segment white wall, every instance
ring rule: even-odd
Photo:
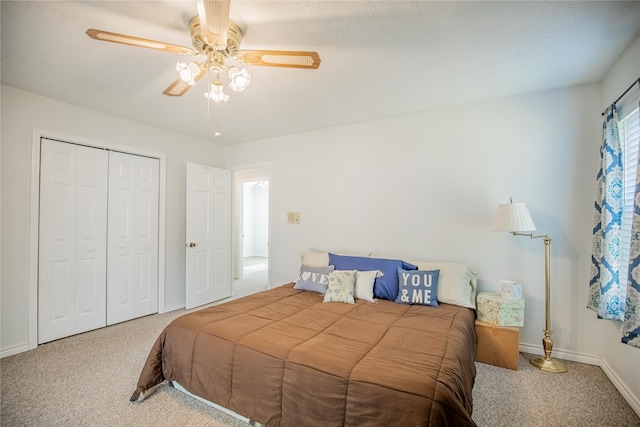
[[[268,257],[268,188],[261,186],[256,186],[260,181],[255,182],[245,182],[243,195],[244,197],[244,229],[243,233],[244,237],[243,252],[243,257],[249,257],[253,256]]]
[[[28,344],[30,224],[29,220],[32,158],[32,138],[34,128],[59,134],[152,152],[166,154],[166,235],[165,306],[171,308],[183,306],[185,298],[185,257],[184,253],[185,235],[185,165],[186,161],[203,162],[219,167],[224,164],[222,148],[216,144],[186,137],[112,116],[74,106],[2,85],[1,110],[2,127],[1,132],[1,177],[2,265],[0,290],[1,304],[1,330],[0,351],[6,353]]]
[[[410,115],[281,137],[226,147],[226,166],[255,162],[271,162],[271,286],[295,280],[300,251],[310,249],[365,253],[414,260],[443,260],[467,263],[478,269],[480,290],[496,290],[498,279],[513,279],[523,284],[526,301],[525,324],[520,333],[521,347],[541,354],[542,331],[545,325],[544,288],[544,245],[541,239],[534,240],[488,231],[498,204],[509,201],[526,202],[540,232],[551,236],[552,325],[555,356],[599,364],[604,344],[593,337],[604,335],[604,327],[586,307],[589,279],[594,196],[601,128],[601,87],[595,84],[550,92],[438,109]],[[637,353],[635,361],[627,360],[615,368],[614,375],[629,381],[638,376]],[[286,224],[276,220],[286,211],[301,211],[301,225]],[[634,389],[631,399],[640,402],[640,393]]]
[[[625,373],[623,386],[628,387],[628,393],[633,394],[640,403],[640,349],[620,343],[621,329],[621,322],[605,320],[597,320],[600,326],[591,338],[601,344],[602,356],[607,365],[606,367],[617,373]],[[640,78],[640,36],[610,70],[602,83],[602,101],[600,107],[601,112],[622,94],[632,82]],[[633,90],[638,91],[639,89],[637,85]]]

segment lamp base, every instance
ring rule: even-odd
[[[555,373],[566,373],[567,369],[565,365],[557,360],[555,359],[542,357],[537,357],[530,360],[530,364],[534,366],[543,371]]]

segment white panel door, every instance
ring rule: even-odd
[[[38,342],[42,343],[74,334],[105,326],[106,318],[106,250],[107,176],[108,154],[103,150],[42,139],[41,152],[39,256],[38,329]]]
[[[109,193],[107,255],[107,324],[109,325],[158,312],[158,227],[159,161],[156,159],[116,152],[109,152]]]
[[[186,216],[186,308],[188,309],[229,297],[231,293],[230,255],[231,237],[231,176],[230,171],[193,163],[187,163]]]

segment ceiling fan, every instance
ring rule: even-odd
[[[164,90],[163,94],[170,96],[180,96],[185,93],[203,77],[209,73],[215,74],[215,79],[211,84],[211,89],[204,96],[217,102],[228,100],[228,95],[224,94],[220,74],[226,71],[230,80],[229,87],[236,91],[243,91],[250,82],[250,76],[246,69],[238,69],[232,62],[248,65],[311,69],[317,69],[321,63],[318,52],[269,50],[241,50],[242,33],[238,25],[229,19],[230,0],[197,0],[198,14],[191,19],[189,25],[193,48],[90,28],[86,34],[93,39],[187,55],[198,56],[201,60],[188,63],[178,62],[176,67],[179,77]]]

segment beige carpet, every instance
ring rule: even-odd
[[[128,402],[134,389],[143,363],[154,340],[166,324],[186,311],[179,311],[142,318],[42,345],[35,350],[2,359],[0,363],[0,377],[1,395],[0,418],[2,426],[220,426],[228,427],[247,426],[242,422],[210,407],[164,384],[148,399],[140,403]],[[521,355],[520,370],[514,371],[477,363],[478,372],[474,393],[474,418],[479,426],[623,426],[627,427],[640,426],[640,419],[607,379],[600,368],[567,361],[569,372],[565,374],[546,374],[528,365],[526,355]]]
[[[561,374],[545,373],[530,365],[529,360],[535,356],[531,354],[520,353],[519,369],[515,371],[476,362],[477,370],[476,383],[473,390],[474,406],[473,418],[479,426],[496,427],[536,427],[540,426],[551,427],[585,426],[612,427],[640,427],[640,418],[628,404],[599,367],[563,360],[569,372]]]
[[[245,257],[243,260],[243,278],[233,281],[232,296],[235,297],[244,296],[268,288],[268,259],[264,257]]]

